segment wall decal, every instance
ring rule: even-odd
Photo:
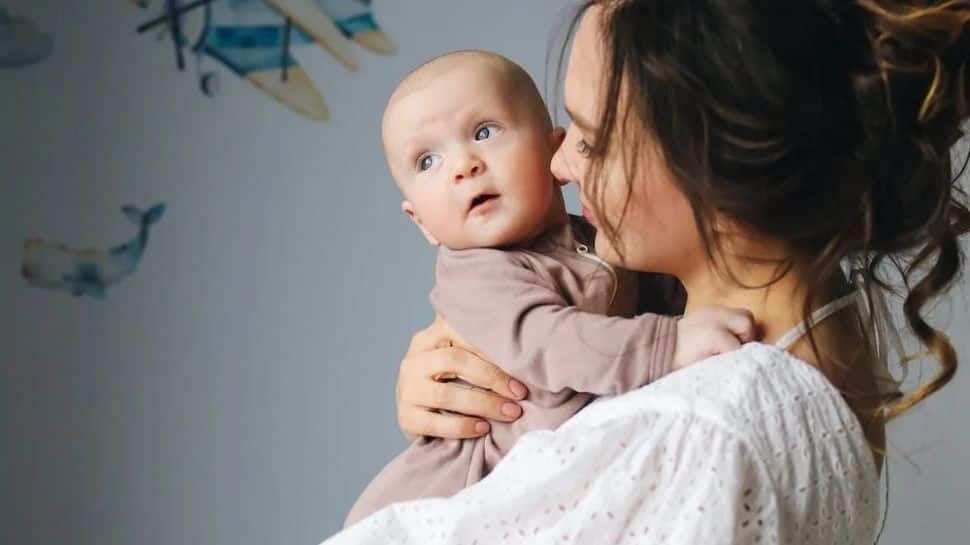
[[[122,207],[122,213],[139,228],[137,234],[129,241],[106,250],[88,249],[73,249],[64,244],[51,242],[40,239],[29,239],[24,242],[21,266],[21,274],[31,285],[42,288],[65,291],[75,296],[87,295],[99,299],[104,298],[106,289],[134,273],[144,253],[148,240],[149,228],[160,220],[165,210],[165,203],[159,203],[144,212],[130,205]]]

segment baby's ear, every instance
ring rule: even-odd
[[[556,127],[551,131],[550,136],[550,140],[552,147],[552,151],[554,152],[558,150],[565,138],[566,130],[562,127]]]
[[[416,214],[410,201],[406,200],[402,202],[401,207],[402,211],[413,221],[428,241],[433,246],[440,246],[440,242],[424,227],[420,219]]]

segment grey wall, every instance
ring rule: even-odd
[[[397,79],[418,62],[449,49],[476,47],[496,50],[517,60],[543,82],[548,41],[568,2],[375,2],[375,13],[401,48],[397,57],[382,58],[361,51],[362,70],[351,75],[320,50],[305,47],[296,53],[325,94],[335,115],[328,125],[313,124],[290,113],[223,71],[221,95],[211,100],[198,93],[192,72],[175,72],[170,44],[135,35],[133,28],[145,18],[125,1],[102,2],[96,9],[77,2],[9,1],[55,37],[55,52],[45,64],[0,74],[0,487],[0,542],[27,544],[315,544],[335,531],[356,494],[405,443],[396,426],[393,389],[397,367],[411,333],[428,322],[433,253],[403,215],[380,154],[377,126],[383,101]],[[884,544],[963,543],[969,529],[970,481],[961,463],[969,459],[970,371],[964,370],[948,388],[891,429],[894,445],[920,466],[915,470],[897,453],[892,466],[892,508]],[[166,200],[169,210],[155,230],[140,271],[98,302],[27,287],[17,272],[22,239],[38,236],[79,247],[118,244],[133,232],[117,209],[123,203],[145,204]],[[968,294],[965,289],[941,311],[965,361],[970,361]]]

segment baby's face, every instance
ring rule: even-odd
[[[516,100],[511,86],[489,71],[470,63],[441,74],[392,102],[385,114],[383,136],[390,171],[406,197],[403,209],[413,218],[432,244],[442,244],[450,248],[499,247],[525,241],[541,233],[561,201],[555,198],[559,190],[550,172],[549,163],[557,142],[547,122],[525,108],[536,107],[533,100]]]

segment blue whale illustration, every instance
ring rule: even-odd
[[[106,289],[135,272],[147,245],[150,226],[159,221],[165,210],[165,203],[158,203],[144,213],[131,205],[122,207],[122,213],[139,228],[137,235],[127,242],[104,251],[93,249],[75,250],[63,244],[50,242],[39,239],[29,239],[24,242],[21,269],[22,275],[32,286],[65,291],[77,297],[86,295],[103,300]]]

